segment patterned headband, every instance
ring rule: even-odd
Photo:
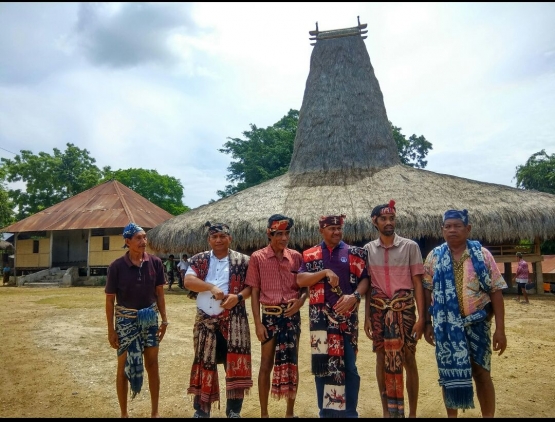
[[[346,215],[342,214],[341,215],[337,215],[321,216],[319,220],[319,224],[320,228],[325,228],[328,226],[335,225],[339,225],[343,226]]]
[[[273,232],[276,231],[281,231],[290,230],[293,225],[293,221],[290,217],[285,219],[277,220],[269,222],[268,229]]]
[[[123,233],[123,238],[126,239],[131,239],[137,232],[144,231],[143,228],[142,228],[134,223],[131,222],[124,228]]]
[[[371,218],[377,217],[383,214],[396,214],[395,202],[392,198],[389,202],[389,203],[376,206],[372,211],[371,214]]]
[[[448,219],[458,219],[462,220],[462,221],[465,226],[468,225],[469,221],[468,211],[465,209],[461,210],[447,210],[444,214],[443,218],[443,222],[444,222]]]
[[[213,224],[208,221],[205,224],[206,227],[208,227],[209,235],[213,235],[219,233],[223,233],[228,235],[230,234],[230,230],[228,225],[221,223],[215,223]]]

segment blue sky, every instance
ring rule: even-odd
[[[252,123],[262,128],[274,124],[291,109],[300,109],[312,50],[308,34],[318,20],[320,30],[357,26],[357,15],[368,27],[366,46],[383,94],[388,117],[406,135],[423,135],[434,145],[428,156],[427,170],[514,187],[516,166],[524,164],[531,154],[544,148],[549,155],[555,152],[555,3],[330,3],[0,3],[0,157],[12,158],[23,149],[53,154],[53,147],[63,150],[68,142],[88,150],[99,167],[152,169],[180,180],[184,187],[184,203],[193,208],[218,198],[216,192],[225,187],[231,157],[218,151],[229,138],[241,137]]]

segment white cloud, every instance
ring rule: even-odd
[[[185,188],[185,203],[193,208],[217,198],[216,191],[224,188],[230,157],[218,151],[229,137],[240,137],[251,123],[264,128],[278,121],[292,108],[300,110],[312,52],[308,33],[318,20],[320,31],[357,25],[357,16],[368,25],[366,45],[381,88],[389,119],[407,135],[424,135],[434,146],[428,157],[428,170],[489,182],[514,186],[515,167],[524,163],[531,154],[542,149],[554,154],[555,62],[555,3],[203,3],[37,3],[2,3],[0,11],[0,157],[12,158],[11,153],[26,149],[51,153],[53,148],[63,149],[68,142],[89,150],[99,166],[151,168],[180,180]]]

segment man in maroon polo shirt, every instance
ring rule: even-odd
[[[294,417],[294,408],[298,383],[298,348],[301,329],[300,309],[308,296],[307,288],[299,288],[296,281],[297,271],[302,262],[302,254],[287,247],[294,219],[276,213],[268,219],[267,234],[270,244],[266,247],[254,252],[251,256],[245,284],[252,286],[251,305],[258,339],[261,343],[261,359],[258,380],[259,399],[261,408],[261,418],[269,417],[268,408],[268,399],[271,387],[272,397],[279,399],[283,398],[287,400],[286,418]],[[271,370],[273,369],[273,377],[270,385]]]
[[[300,268],[297,280],[299,287],[309,287],[309,308],[310,338],[312,357],[312,372],[315,376],[316,391],[320,417],[358,418],[357,408],[360,380],[356,364],[356,358],[358,350],[358,311],[361,298],[366,292],[369,282],[366,267],[366,251],[362,248],[348,245],[342,241],[342,237],[345,215],[329,215],[319,218],[319,230],[323,239],[321,243],[303,252],[303,263]]]
[[[106,298],[106,314],[108,326],[108,339],[112,348],[117,349],[117,365],[116,388],[121,413],[121,417],[128,417],[127,400],[129,382],[133,399],[142,389],[144,366],[147,370],[151,402],[151,417],[159,417],[158,411],[160,382],[158,360],[159,345],[165,334],[168,323],[167,319],[163,287],[165,282],[163,264],[159,258],[145,252],[147,241],[145,230],[131,222],[124,228],[123,235],[125,242],[125,247],[130,249],[127,253],[110,264],[105,290]],[[160,327],[158,323],[158,311],[162,319]]]
[[[415,357],[417,341],[423,336],[425,317],[424,292],[422,281],[424,270],[420,249],[416,241],[398,236],[395,232],[396,214],[395,201],[391,199],[389,203],[376,206],[371,213],[371,221],[380,234],[377,239],[367,243],[364,247],[368,253],[368,265],[371,282],[366,296],[364,328],[367,336],[373,341],[373,350],[376,354],[376,377],[381,399],[384,417],[404,417],[404,389],[403,370],[406,370],[406,387],[409,404],[409,417],[416,417],[419,388],[419,381],[417,365]]]

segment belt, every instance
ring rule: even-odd
[[[415,306],[413,299],[413,293],[411,292],[409,296],[400,297],[390,300],[386,299],[386,300],[379,298],[375,297],[371,298],[370,306],[383,310],[391,309],[393,311],[402,311],[410,308]]]
[[[291,307],[291,303],[287,303],[289,304],[279,305],[265,305],[261,304],[262,308],[262,312],[263,314],[272,315],[280,315],[285,312]]]

